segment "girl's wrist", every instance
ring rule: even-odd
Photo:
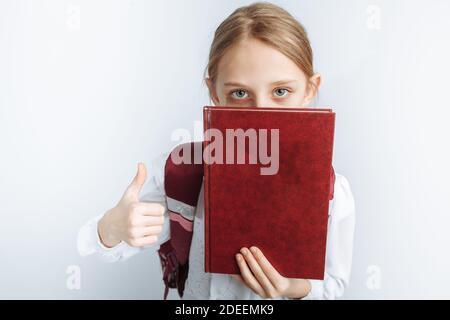
[[[113,233],[108,230],[108,226],[110,225],[111,221],[111,210],[110,210],[105,213],[105,214],[99,221],[97,225],[97,230],[99,237],[100,240],[103,245],[108,248],[111,248],[115,246],[120,243],[120,240],[116,239],[111,233]]]
[[[303,279],[292,279],[290,288],[286,294],[285,297],[289,298],[290,299],[302,299],[308,295],[310,293],[311,289],[311,284],[309,280]]]

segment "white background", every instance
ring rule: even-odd
[[[0,298],[54,298],[58,299],[109,298],[161,299],[163,291],[160,267],[155,248],[121,263],[107,264],[94,257],[81,258],[76,251],[76,238],[79,227],[89,218],[105,211],[115,204],[134,175],[137,161],[148,162],[157,154],[174,146],[169,134],[176,128],[193,129],[194,121],[201,120],[202,105],[209,104],[206,86],[201,82],[215,28],[234,10],[250,1],[58,1],[31,1],[7,0],[0,3]],[[337,114],[334,168],[350,181],[356,204],[356,227],[352,279],[344,298],[450,298],[449,206],[450,192],[449,112],[450,2],[443,0],[424,1],[298,0],[277,2],[302,22],[308,31],[315,55],[315,69],[323,75],[323,81],[317,105],[333,107]],[[67,267],[77,265],[81,271],[81,290],[70,290],[67,286]],[[169,297],[177,298],[174,290]]]

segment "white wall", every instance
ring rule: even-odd
[[[33,1],[1,0],[0,8],[0,298],[119,298],[160,299],[163,291],[159,261],[155,251],[150,250],[123,263],[107,264],[95,258],[80,258],[76,250],[77,230],[86,220],[114,205],[133,176],[138,161],[149,162],[154,155],[171,148],[170,133],[177,128],[193,129],[193,122],[201,119],[201,107],[209,102],[202,77],[215,27],[236,8],[252,1],[56,1]],[[448,91],[450,22],[447,18],[450,2],[443,0],[426,1],[302,0],[298,1],[274,1],[287,9],[306,26],[314,49],[316,70],[321,72],[324,80],[318,104],[333,107],[337,113],[337,120],[334,162],[336,170],[349,179],[356,201],[357,217],[352,278],[345,298],[450,298],[450,281],[446,275],[450,265],[449,242],[450,154],[446,137],[450,137]],[[68,290],[66,269],[71,265],[79,266],[81,271],[81,290]]]

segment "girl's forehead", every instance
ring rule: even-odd
[[[270,83],[286,79],[304,79],[304,72],[293,61],[278,50],[256,39],[248,39],[240,42],[229,48],[221,58],[218,66],[217,81],[220,82],[232,81],[237,82],[253,81]]]

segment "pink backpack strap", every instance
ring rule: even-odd
[[[195,163],[194,158],[194,149],[203,147],[201,142],[192,142],[177,146],[171,153],[175,152],[182,157],[184,150],[189,150],[186,148],[191,148],[191,159],[190,163],[175,163],[170,155],[167,159],[165,165],[165,173],[164,184],[167,208],[169,213],[170,225],[170,239],[163,243],[158,250],[159,255],[163,272],[163,279],[165,286],[164,298],[166,300],[169,288],[176,288],[181,298],[184,292],[185,282],[187,278],[189,267],[189,254],[192,237],[194,214],[203,180],[203,163]]]
[[[329,200],[331,201],[334,197],[334,188],[336,176],[335,178],[335,172],[333,166],[331,168],[330,185],[330,189]]]

